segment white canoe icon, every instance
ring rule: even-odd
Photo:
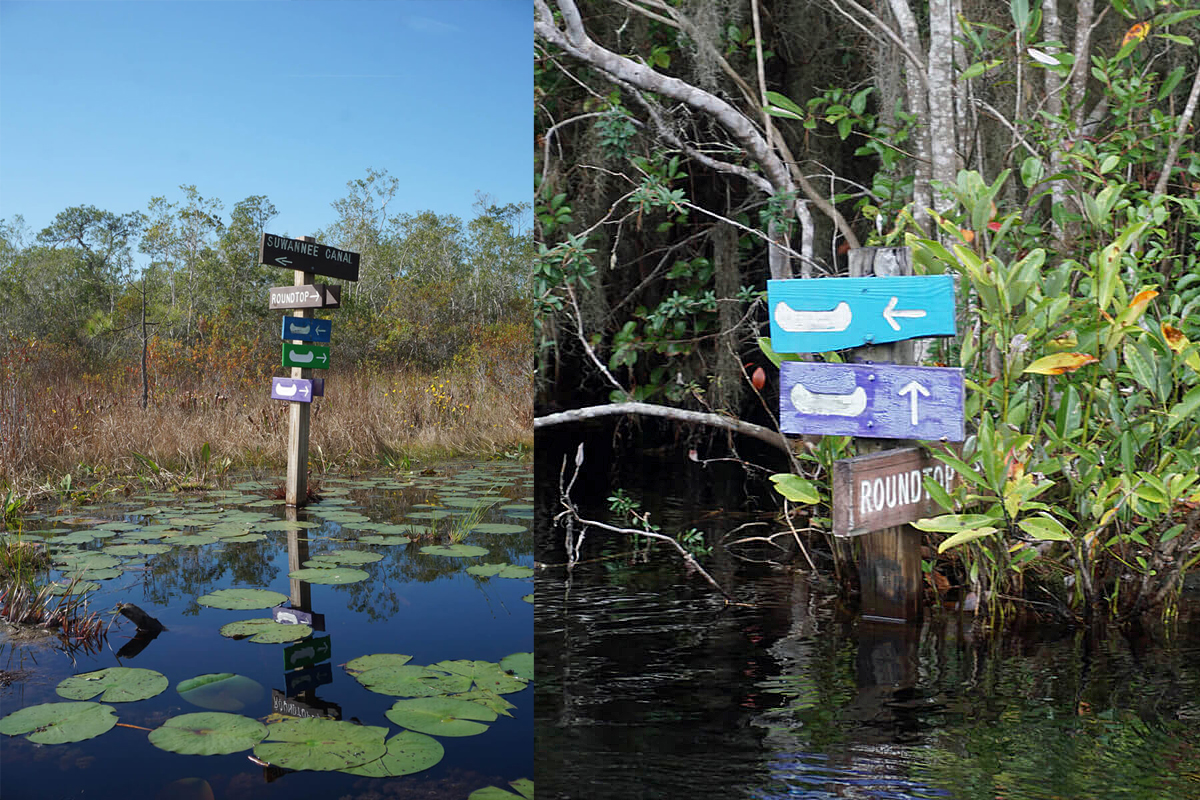
[[[291,351],[291,361],[298,363],[311,363],[314,359],[314,352],[310,351],[306,353],[302,353],[295,351]]]
[[[305,335],[309,333],[311,329],[311,325],[307,324],[301,326],[293,322],[290,326],[290,333],[293,334]]]
[[[297,384],[294,383],[286,385],[280,383],[276,385],[276,393],[281,396],[288,397],[294,396],[297,391]]]
[[[802,414],[837,416],[858,416],[865,410],[867,401],[866,392],[860,385],[851,394],[824,394],[812,392],[802,385],[798,383],[793,386],[790,396],[795,409]]]
[[[781,301],[775,305],[774,315],[776,322],[786,332],[836,332],[843,331],[850,325],[852,314],[849,304],[844,301],[839,302],[834,309],[826,311],[797,311]]]

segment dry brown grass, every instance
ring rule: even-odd
[[[88,376],[45,357],[9,382],[0,382],[0,485],[16,486],[31,494],[35,486],[57,485],[63,475],[74,472],[77,485],[82,478],[142,474],[147,468],[134,454],[144,455],[165,469],[195,475],[206,466],[211,473],[227,459],[231,467],[272,467],[285,465],[288,404],[269,398],[269,377],[259,387],[231,389],[228,393],[156,385],[149,409],[140,408],[140,388],[135,371],[123,376]],[[532,445],[532,372],[516,357],[506,363],[479,364],[477,359],[461,360],[444,372],[433,375],[348,369],[328,375],[325,397],[316,399],[311,408],[310,464],[315,473],[334,466],[362,466],[383,454],[413,456],[453,453],[487,455]],[[208,443],[211,453],[207,466],[199,461],[202,444]]]

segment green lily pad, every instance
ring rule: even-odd
[[[451,545],[433,545],[425,546],[420,549],[421,553],[451,557],[472,557],[485,555],[490,551],[486,548],[477,546],[460,544],[455,544]]]
[[[450,695],[454,698],[466,700],[480,704],[498,714],[502,714],[511,718],[510,709],[516,708],[515,704],[510,703],[498,694],[489,690],[475,689],[467,692]]]
[[[502,694],[519,692],[527,686],[528,680],[508,673],[497,663],[477,660],[452,660],[439,662],[428,667],[434,670],[443,670],[449,673],[469,678],[477,688],[486,689]]]
[[[149,669],[120,667],[112,667],[69,677],[58,684],[56,693],[70,700],[87,700],[97,697],[102,702],[130,702],[147,699],[156,696],[166,689],[169,683],[165,675]]]
[[[118,718],[111,706],[93,702],[52,702],[27,707],[12,713],[0,720],[0,733],[11,735],[29,734],[26,739],[39,744],[58,744],[82,741],[101,735],[116,725]]]
[[[251,718],[231,713],[209,711],[187,714],[168,719],[158,728],[150,732],[148,738],[150,743],[161,750],[183,754],[198,755],[223,755],[248,750],[260,742],[267,734],[267,726]]]
[[[397,701],[385,714],[392,722],[405,728],[432,735],[457,737],[476,735],[488,729],[486,723],[494,721],[497,717],[496,713],[474,702],[443,697],[424,697]]]
[[[534,600],[534,596],[533,593],[522,596],[521,600],[530,604],[533,604]]]
[[[368,670],[383,667],[396,667],[406,665],[413,657],[409,655],[397,654],[388,654],[371,654],[358,657],[348,662],[344,665],[345,670],[353,675],[359,674]]]
[[[236,610],[268,609],[288,600],[288,595],[273,591],[261,589],[223,589],[212,592],[197,599],[198,604],[205,606],[223,609]]]
[[[502,669],[515,675],[527,681],[532,681],[534,678],[534,658],[532,652],[519,652],[507,656],[500,661],[499,665]]]
[[[271,764],[290,769],[328,771],[349,769],[378,759],[386,753],[385,737],[388,729],[381,727],[357,725],[348,721],[338,721],[322,718],[306,718],[276,723],[268,726],[267,740],[254,747],[256,757]]]
[[[350,774],[369,777],[393,777],[416,773],[436,765],[444,756],[444,749],[441,743],[430,736],[410,730],[404,730],[386,741],[387,752],[380,758],[356,767],[349,768],[342,771]]]
[[[212,544],[218,540],[214,537],[207,536],[200,534],[183,534],[172,537],[168,541],[170,544],[180,546],[198,546]]]
[[[365,571],[348,567],[336,567],[334,568],[304,568],[290,572],[288,577],[294,579],[316,584],[329,585],[337,585],[353,583],[367,579],[370,575]]]
[[[129,531],[138,529],[141,525],[134,523],[118,521],[107,522],[95,529],[95,531],[105,530],[117,532],[120,531]]]
[[[403,535],[416,536],[431,533],[431,527],[422,524],[410,523],[408,524],[383,524],[372,529],[382,535]]]
[[[406,516],[416,519],[423,519],[436,520],[445,518],[451,516],[451,512],[443,510],[427,511],[409,512]]]
[[[225,637],[237,639],[249,637],[252,642],[270,644],[297,641],[305,638],[312,634],[312,628],[304,624],[289,624],[277,623],[270,619],[251,619],[227,624],[221,627],[220,632]]]
[[[80,595],[100,588],[99,582],[80,580],[72,582],[56,582],[50,585],[49,591],[51,595],[59,596],[66,595]]]
[[[521,579],[532,577],[534,573],[532,568],[504,563],[498,564],[486,564],[471,566],[466,569],[467,573],[484,577],[495,577]]]
[[[468,691],[472,685],[469,677],[418,665],[401,665],[376,667],[355,675],[356,679],[367,689],[377,693],[401,697],[431,697]]]
[[[358,538],[357,541],[368,544],[388,546],[396,546],[410,543],[413,540],[407,536],[393,535],[369,535]]]
[[[87,569],[104,569],[118,567],[122,563],[118,557],[93,551],[78,551],[57,555],[57,562],[72,570]]]
[[[167,552],[171,549],[170,545],[144,543],[120,543],[103,547],[104,554],[118,556],[152,555]]]
[[[470,528],[470,532],[474,532],[488,534],[511,534],[520,533],[530,530],[527,526],[513,524],[511,523],[480,523]]]
[[[337,550],[312,556],[314,561],[345,565],[363,565],[377,562],[383,559],[382,554],[374,553],[361,550]]]
[[[230,537],[231,536],[222,537],[220,541],[231,544],[262,541],[268,538],[265,534],[251,531],[238,536]]]
[[[93,532],[89,531],[78,531],[65,535],[55,536],[51,541],[52,545],[63,545],[84,544],[92,542],[97,538]]]
[[[265,693],[262,685],[248,677],[231,673],[215,673],[202,675],[179,682],[176,687],[177,693],[184,699],[192,704],[208,710],[231,712],[239,712],[262,699]]]
[[[357,512],[341,510],[325,510],[315,509],[313,513],[323,519],[341,524],[349,524],[357,522],[370,522],[370,518]]]
[[[82,580],[97,581],[109,580],[117,577],[123,574],[124,570],[119,568],[92,569],[86,569],[72,573],[72,577]]]
[[[513,798],[528,800],[534,800],[534,782],[525,778],[510,782],[517,794],[498,787],[490,786],[477,790],[468,795],[467,800],[509,800]]]

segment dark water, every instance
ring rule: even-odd
[[[1029,625],[992,638],[972,635],[969,618],[934,612],[920,627],[866,623],[840,607],[831,586],[792,570],[739,561],[718,547],[705,563],[734,595],[754,608],[728,606],[698,578],[685,576],[675,556],[660,546],[645,560],[625,542],[593,532],[580,565],[570,574],[558,565],[540,571],[536,581],[536,745],[539,789],[543,798],[1006,798],[1200,798],[1200,630],[1185,617],[1174,628],[1149,634]],[[700,526],[715,543],[729,530],[762,517],[745,511],[747,485],[738,470],[722,475],[670,452],[662,459],[643,457],[631,472],[618,472],[600,460],[580,479],[585,514],[604,519],[603,497],[612,487],[625,486],[667,531]],[[544,510],[556,507],[557,474],[546,478],[539,459],[537,543],[539,563],[562,564],[562,531],[550,529]],[[1183,605],[1200,608],[1200,598],[1192,591]]]
[[[230,621],[271,616],[269,610],[234,611],[197,605],[196,598],[218,589],[234,587],[268,588],[294,597],[297,588],[309,594],[309,609],[325,615],[325,633],[330,639],[332,681],[297,697],[313,707],[335,708],[341,719],[400,731],[384,714],[397,698],[369,691],[340,666],[354,657],[376,653],[411,654],[414,666],[459,659],[497,661],[513,653],[532,651],[532,580],[479,577],[465,571],[470,564],[502,562],[532,567],[529,465],[438,464],[436,476],[403,475],[325,482],[331,504],[316,504],[298,516],[318,524],[306,530],[311,556],[337,547],[377,552],[385,558],[361,567],[370,579],[345,585],[320,585],[288,580],[288,532],[270,530],[261,540],[174,547],[168,552],[132,560],[122,575],[101,582],[90,607],[106,612],[117,602],[134,602],[169,629],[131,658],[115,654],[135,635],[129,621],[114,626],[99,651],[67,653],[59,646],[26,642],[0,632],[0,669],[18,672],[18,680],[0,690],[2,716],[35,704],[61,701],[54,688],[67,676],[120,665],[156,670],[168,677],[171,686],[157,697],[130,703],[112,703],[121,723],[154,729],[169,717],[206,710],[190,704],[174,690],[179,681],[207,673],[234,672],[262,685],[264,694],[238,713],[270,722],[273,689],[286,690],[283,645],[225,638],[218,629]],[[39,746],[21,736],[1,737],[0,792],[5,800],[63,798],[290,798],[465,797],[474,790],[533,776],[532,730],[533,692],[529,687],[503,697],[515,707],[477,736],[438,737],[445,750],[444,760],[426,771],[396,778],[366,778],[335,772],[286,772],[252,763],[249,752],[215,756],[180,755],[156,749],[141,729],[119,726],[92,740]],[[250,481],[237,497],[151,495],[81,512],[92,521],[32,521],[29,532],[53,525],[88,531],[99,519],[122,520],[141,527],[154,521],[135,512],[157,505],[177,518],[234,510],[284,517],[281,507],[254,508],[243,502],[262,498]],[[504,533],[468,533],[463,543],[487,547],[485,557],[449,558],[419,553],[420,546],[445,543],[445,531],[465,510],[446,505],[448,496],[478,497],[489,493],[499,499],[479,520],[510,526]],[[379,533],[369,526],[410,522],[435,526],[430,539],[396,546],[362,544],[361,537]],[[191,794],[176,781],[193,777],[206,781],[213,795]],[[339,511],[362,514],[362,520],[338,522],[320,514]],[[423,515],[431,511],[452,513],[434,521]]]

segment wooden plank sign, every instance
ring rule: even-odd
[[[281,339],[320,343],[330,343],[332,321],[306,317],[284,316],[282,320],[282,326]]]
[[[271,398],[281,400],[305,403],[312,403],[313,393],[312,381],[306,379],[273,377],[272,382]]]
[[[274,235],[263,232],[260,242],[259,263],[356,282],[359,277],[359,254],[314,242]]]
[[[312,666],[331,657],[331,641],[329,636],[323,637],[313,637],[285,647],[284,652],[284,669],[289,670],[304,667]]]
[[[780,423],[782,432],[799,434],[843,435],[865,437],[960,442],[964,437],[964,385],[962,369],[883,364],[843,364],[785,361],[781,367],[780,404]]]
[[[314,698],[304,702],[288,696],[281,690],[272,688],[272,712],[297,717],[328,717],[339,721],[342,717],[342,711],[340,705],[330,702],[321,701]]]
[[[835,536],[856,536],[911,522],[942,513],[942,509],[930,496],[923,483],[923,478],[929,476],[950,493],[958,482],[958,474],[953,468],[939,461],[920,448],[906,447],[835,461],[832,470],[833,532]]]
[[[915,338],[955,335],[953,276],[944,275],[768,280],[768,302],[772,348],[781,353],[814,353]]]
[[[330,347],[296,344],[285,342],[282,346],[282,365],[286,367],[298,367],[308,369],[328,369],[330,361]]]
[[[340,286],[333,286],[321,284],[275,287],[269,289],[269,306],[270,310],[283,309],[308,308],[340,308]]]

